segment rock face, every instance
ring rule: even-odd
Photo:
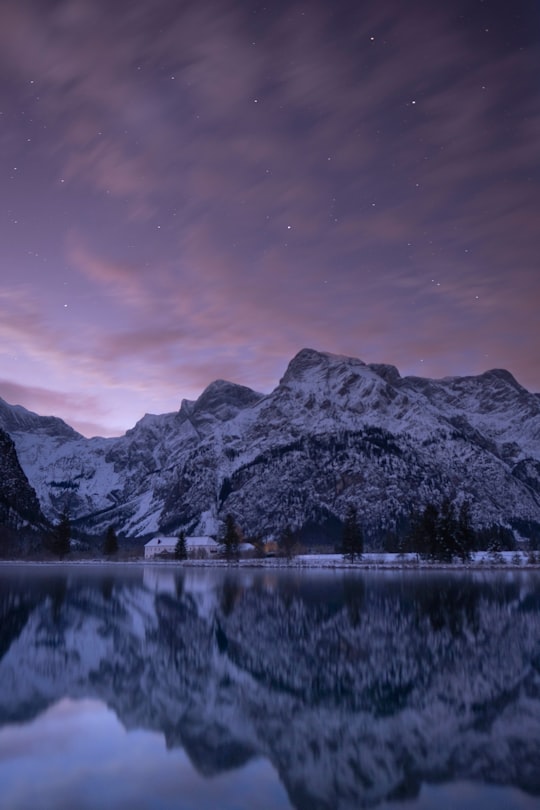
[[[538,575],[482,575],[389,577],[372,572],[366,577],[322,578],[268,571],[243,577],[232,571],[131,571],[120,576],[94,569],[29,573],[28,566],[18,579],[13,570],[0,573],[0,725],[28,722],[64,697],[98,699],[114,710],[127,729],[142,728],[162,732],[169,747],[183,746],[197,770],[207,776],[243,766],[252,757],[264,757],[273,764],[296,810],[352,810],[417,795],[423,782],[465,781],[512,786],[540,798],[540,646],[540,596]]]
[[[273,536],[287,524],[303,532],[304,539],[311,542],[336,536],[349,503],[356,504],[369,543],[378,543],[387,532],[401,529],[411,508],[448,497],[458,502],[470,499],[475,526],[505,525],[519,536],[540,539],[540,398],[521,387],[508,371],[492,370],[478,376],[437,380],[401,376],[395,367],[304,349],[292,360],[276,389],[266,396],[226,381],[214,381],[195,402],[184,400],[177,414],[147,415],[122,437],[111,439],[85,439],[58,419],[40,417],[4,403],[0,409],[0,422],[12,437],[22,466],[48,518],[53,519],[66,507],[77,527],[101,535],[112,522],[125,536],[142,538],[158,532],[212,533],[227,513],[233,514],[247,535]]]
[[[16,533],[43,529],[46,522],[41,510],[35,491],[30,485],[20,465],[13,441],[7,433],[0,428],[0,548],[5,549],[6,544],[12,544]]]

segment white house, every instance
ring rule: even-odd
[[[186,536],[186,548],[189,557],[201,557],[218,554],[219,549],[219,544],[212,537],[206,536]],[[179,537],[155,537],[145,544],[144,551],[144,555],[145,559],[151,559],[164,553],[174,554]]]
[[[174,554],[175,549],[178,541],[178,537],[155,537],[145,544],[144,551],[144,555],[145,559],[151,559],[163,553],[169,553]]]
[[[218,553],[220,549],[220,545],[211,537],[207,536],[186,536],[186,545],[188,556],[193,557],[199,556],[214,555]]]

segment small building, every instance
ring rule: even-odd
[[[145,559],[151,559],[164,553],[174,554],[178,538],[176,537],[155,537],[145,544],[144,549],[144,555]]]
[[[200,558],[212,555],[216,555],[220,550],[220,546],[212,537],[206,536],[186,536],[186,549],[189,558]],[[152,559],[164,553],[174,555],[178,541],[178,537],[155,537],[145,544],[144,551],[144,555],[145,559]]]
[[[186,536],[186,546],[188,557],[194,558],[215,555],[220,551],[220,546],[211,536]]]

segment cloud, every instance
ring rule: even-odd
[[[4,345],[4,350],[9,346],[13,346],[16,352],[27,351],[37,358],[44,357],[50,352],[54,352],[61,341],[60,337],[61,333],[60,329],[47,323],[43,315],[43,311],[35,291],[29,286],[20,285],[16,288],[6,288],[0,290],[0,338]]]
[[[144,309],[148,303],[148,290],[144,278],[144,273],[141,268],[136,265],[125,262],[111,260],[98,255],[87,248],[84,242],[75,234],[71,234],[67,245],[67,258],[74,268],[86,278],[115,297],[120,304],[138,309]]]
[[[128,389],[166,406],[218,377],[228,376],[257,388],[272,388],[291,356],[304,345],[410,366],[429,357],[433,374],[469,372],[485,360],[509,367],[537,388],[540,368],[532,353],[536,331],[539,188],[535,181],[540,108],[533,77],[538,54],[534,43],[514,48],[511,30],[486,33],[474,15],[466,20],[440,4],[414,2],[405,13],[399,4],[277,4],[251,9],[231,0],[209,3],[61,1],[54,4],[5,0],[0,29],[0,57],[7,102],[23,99],[32,116],[32,150],[21,161],[21,181],[6,199],[22,208],[24,227],[5,241],[14,256],[31,241],[56,245],[48,265],[54,278],[70,278],[69,310],[57,302],[45,310],[40,300],[55,301],[47,276],[4,293],[0,331],[6,345],[59,374],[70,369],[81,385],[99,388],[104,399]],[[66,180],[59,191],[48,188],[50,177]]]

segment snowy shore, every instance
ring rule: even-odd
[[[134,559],[130,560],[95,558],[84,559],[68,558],[61,560],[0,560],[0,565],[92,565],[182,567],[201,567],[224,568],[228,567],[286,569],[339,569],[362,570],[445,570],[452,571],[502,569],[519,569],[523,570],[540,569],[540,552],[529,553],[512,551],[490,552],[473,552],[469,561],[456,560],[449,562],[423,560],[415,553],[400,554],[371,552],[363,554],[361,558],[352,562],[344,558],[342,554],[308,554],[296,555],[289,559],[281,557],[247,558],[231,561],[213,558],[180,560],[170,559]]]
[[[464,562],[457,560],[450,562],[421,560],[416,553],[399,554],[391,553],[364,553],[360,559],[352,562],[344,558],[343,554],[312,554],[298,555],[289,559],[280,557],[257,559],[244,559],[230,563],[224,560],[187,560],[179,563],[186,566],[222,566],[233,565],[243,567],[282,568],[320,568],[366,570],[388,569],[411,570],[425,569],[430,570],[440,569],[451,570],[487,569],[491,568],[502,569],[514,568],[521,569],[540,568],[540,553],[534,553],[534,562],[528,553],[505,551],[496,553],[484,552],[472,553],[470,561]],[[168,563],[160,561],[155,562],[160,565]],[[172,564],[179,564],[177,560]]]

